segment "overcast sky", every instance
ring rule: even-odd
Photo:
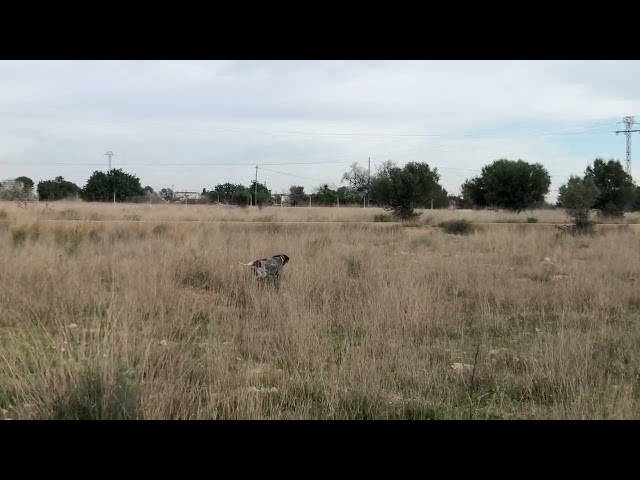
[[[640,72],[639,61],[1,61],[0,66],[0,180],[26,174],[36,182],[60,175],[82,186],[94,170],[107,170],[107,150],[114,151],[113,166],[138,175],[143,185],[200,191],[228,181],[249,184],[255,175],[255,164],[265,166],[257,172],[260,181],[276,192],[298,183],[309,191],[324,183],[337,187],[350,162],[375,166],[388,158],[401,165],[409,161],[424,161],[439,169],[445,189],[455,194],[464,180],[478,174],[482,166],[501,157],[543,163],[553,176],[552,189],[557,189],[571,172],[580,174],[596,156],[625,160],[625,139],[613,133],[624,115],[640,114],[640,90],[634,82]],[[287,163],[317,163],[313,165],[265,165]]]

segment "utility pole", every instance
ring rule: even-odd
[[[112,156],[116,156],[115,155],[112,151],[108,151],[105,155],[109,157],[108,163],[109,169],[110,172],[111,170],[112,160]]]
[[[257,197],[258,179],[258,167],[257,164],[255,168],[256,170],[255,181],[255,185],[254,202],[254,206],[257,205]]]
[[[633,131],[632,126],[637,123],[633,116],[627,116],[623,118],[623,122],[618,122],[618,124],[623,123],[625,124],[625,130],[620,130],[615,132],[617,136],[620,133],[625,133],[626,137],[626,159],[625,170],[628,175],[631,176],[631,133],[640,132],[639,128],[634,130]]]
[[[371,176],[371,165],[370,156],[368,159],[368,180],[367,197],[367,203],[371,202],[370,201],[370,194],[371,182],[370,184]]]

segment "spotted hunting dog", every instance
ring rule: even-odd
[[[242,265],[251,267],[251,270],[254,275],[259,278],[270,278],[277,279],[279,278],[284,266],[289,262],[290,258],[284,254],[278,254],[280,255],[275,255],[269,258],[262,258],[249,263],[238,262]]]

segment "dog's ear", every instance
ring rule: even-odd
[[[288,261],[289,262],[290,259],[288,255],[283,255],[285,265]]]

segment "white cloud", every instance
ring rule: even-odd
[[[553,175],[581,172],[594,155],[584,153],[584,136],[542,137],[537,133],[573,128],[580,132],[610,132],[622,116],[640,111],[640,95],[630,79],[640,72],[640,61],[600,61],[274,61],[4,61],[0,65],[0,177],[30,175],[35,181],[61,175],[82,185],[93,170],[106,167],[105,151],[115,151],[114,164],[136,173],[144,183],[159,188],[173,184],[181,188],[198,189],[226,181],[249,182],[256,172],[252,166],[149,166],[133,164],[223,163],[227,164],[340,161],[379,162],[390,158],[401,164],[411,160],[426,161],[440,167],[446,189],[456,192],[461,182],[477,172],[456,169],[478,170],[485,164],[499,157],[518,158],[544,163]],[[348,165],[264,167],[307,178],[303,179],[259,171],[270,187],[280,190],[298,182],[310,189],[324,182],[336,184]],[[594,147],[598,154],[622,158],[625,142],[611,133],[605,142]],[[446,137],[392,137],[385,134],[442,134]],[[556,189],[562,178],[553,178]],[[476,139],[461,136],[475,133]],[[599,122],[600,127],[584,129]]]

